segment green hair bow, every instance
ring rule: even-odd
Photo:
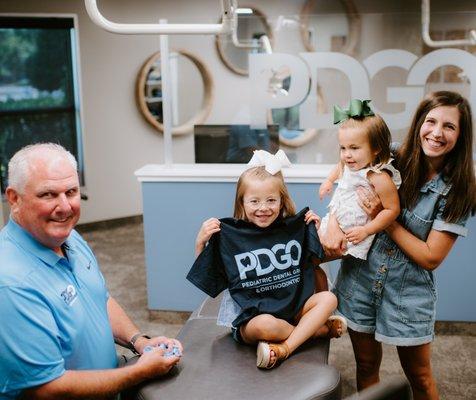
[[[372,100],[364,100],[352,99],[349,104],[349,109],[342,109],[338,106],[334,106],[334,124],[337,124],[350,118],[361,118],[375,115],[368,103]]]

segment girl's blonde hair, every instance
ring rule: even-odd
[[[238,219],[247,220],[245,210],[244,211],[243,199],[247,186],[248,180],[253,179],[263,180],[270,179],[274,179],[279,188],[280,198],[281,202],[280,211],[278,218],[284,218],[288,216],[292,216],[296,214],[295,206],[290,196],[284,181],[283,174],[279,172],[273,175],[267,172],[264,166],[260,166],[258,167],[254,167],[247,170],[242,173],[237,183],[234,210],[234,218]]]
[[[391,157],[390,148],[391,138],[391,134],[387,125],[380,115],[374,115],[361,118],[350,118],[342,123],[339,128],[342,129],[353,128],[360,129],[366,132],[370,147],[373,153],[376,153],[371,164],[373,166],[384,163],[388,163]]]

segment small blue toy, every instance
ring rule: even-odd
[[[164,355],[164,357],[175,357],[173,356],[181,357],[181,352],[179,347],[174,345],[170,351],[169,348],[166,344],[162,343],[157,347],[164,350],[165,350]],[[148,352],[153,351],[154,347],[155,346],[146,346],[143,351],[144,353]]]

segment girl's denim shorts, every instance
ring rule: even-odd
[[[242,344],[246,344],[243,339],[241,335],[240,327],[232,327],[231,329],[231,333],[232,337],[237,343]]]
[[[434,339],[435,307],[437,295],[432,272],[424,269],[414,263],[385,235],[378,235],[375,240],[367,256],[367,261],[351,257],[343,259],[335,285],[334,292],[338,299],[338,312],[347,318],[349,327],[355,331],[364,333],[375,334],[375,339],[381,342],[398,346],[414,346],[429,343]]]

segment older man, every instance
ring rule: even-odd
[[[142,381],[168,372],[180,359],[176,356],[167,357],[157,345],[161,343],[182,347],[178,341],[161,337],[151,339],[141,334],[120,306],[109,294],[93,253],[74,228],[80,216],[80,196],[76,162],[73,156],[58,144],[39,144],[25,147],[14,155],[9,163],[7,197],[11,210],[11,219],[0,233],[0,400],[19,397],[55,399],[111,397],[119,392]],[[128,344],[141,356],[136,364],[118,369],[114,340]],[[152,346],[152,350],[142,354],[146,345]]]

